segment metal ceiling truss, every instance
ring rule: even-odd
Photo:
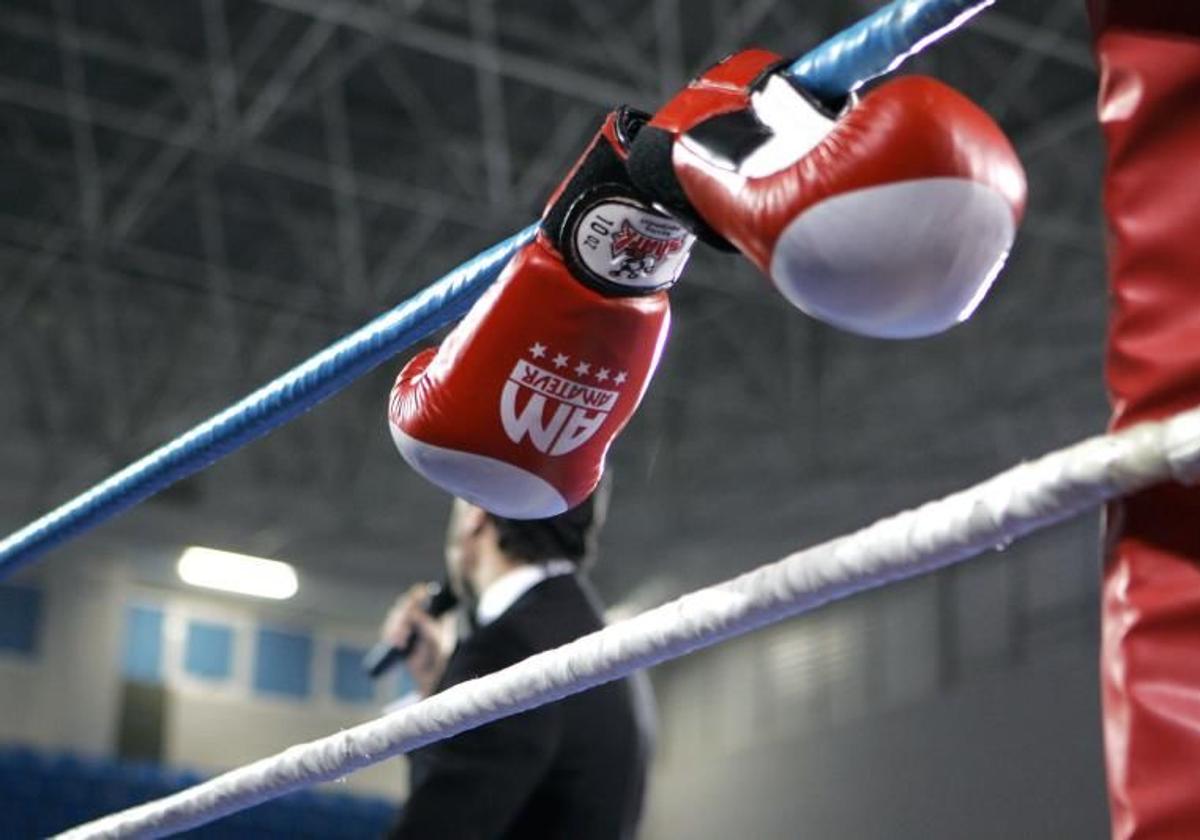
[[[0,54],[25,57],[0,62],[0,174],[21,188],[0,204],[0,374],[18,437],[43,454],[37,497],[76,488],[258,384],[528,221],[612,104],[654,106],[704,63],[755,39],[780,50],[800,50],[850,18],[843,4],[799,4],[777,0],[616,0],[606,3],[499,0],[190,0],[168,7],[126,0],[92,8],[74,0],[15,0],[0,17]],[[1012,271],[1058,284],[985,304],[979,332],[949,340],[948,358],[911,351],[928,369],[880,382],[890,349],[842,337],[797,315],[736,258],[700,254],[676,298],[676,336],[660,376],[616,457],[635,460],[643,491],[667,508],[688,503],[668,490],[699,466],[771,486],[849,464],[862,475],[912,465],[905,454],[936,410],[844,441],[838,419],[867,388],[899,404],[906,388],[932,401],[968,351],[990,359],[1016,351],[1029,366],[1054,342],[1057,362],[1011,388],[1012,399],[1031,400],[1094,362],[1095,306],[1069,311],[1071,289],[1084,294],[1099,276],[1098,155],[1092,100],[1095,83],[1078,0],[1011,0],[973,22],[970,32],[921,62],[963,88],[1005,121],[1030,170],[1034,201]],[[419,482],[401,471],[380,434],[383,373],[250,450],[221,472],[311,499],[350,499],[322,528],[353,530],[389,520],[397,489],[422,493]],[[945,414],[954,422],[986,429],[988,402],[963,398]],[[1077,347],[1027,313],[1043,301],[1059,308]],[[955,438],[943,447],[954,463],[984,463],[994,456]],[[1083,398],[1066,409],[1088,420]],[[744,448],[722,443],[750,433]]]

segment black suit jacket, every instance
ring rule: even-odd
[[[633,837],[641,811],[651,738],[652,711],[645,676],[604,685],[545,706],[495,722],[411,753],[411,793],[390,836],[399,840],[439,838],[458,840],[493,838],[600,840]],[[526,592],[506,612],[459,643],[437,690],[507,667],[535,653],[561,645],[604,626],[598,601],[575,575],[546,578]]]

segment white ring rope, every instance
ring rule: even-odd
[[[191,828],[310,784],[339,778],[350,772],[503,717],[509,716],[578,692],[889,581],[911,577],[974,556],[1118,497],[1166,480],[1192,481],[1200,478],[1200,408],[1164,421],[1144,424],[1116,434],[1096,437],[1006,471],[972,488],[885,519],[849,535],[812,547],[713,587],[703,589],[495,673],[453,687],[412,706],[327,737],[291,748],[170,796],[76,827],[62,837],[154,837]]]

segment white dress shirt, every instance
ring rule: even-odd
[[[507,572],[487,587],[481,595],[475,610],[476,623],[481,627],[490,624],[501,616],[526,592],[545,579],[573,573],[577,570],[575,564],[569,561],[560,559],[534,564],[523,564]]]

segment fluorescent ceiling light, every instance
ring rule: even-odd
[[[180,578],[190,585],[246,595],[279,600],[291,598],[298,591],[298,581],[294,568],[287,563],[203,547],[192,546],[184,550],[178,562],[177,569]]]

